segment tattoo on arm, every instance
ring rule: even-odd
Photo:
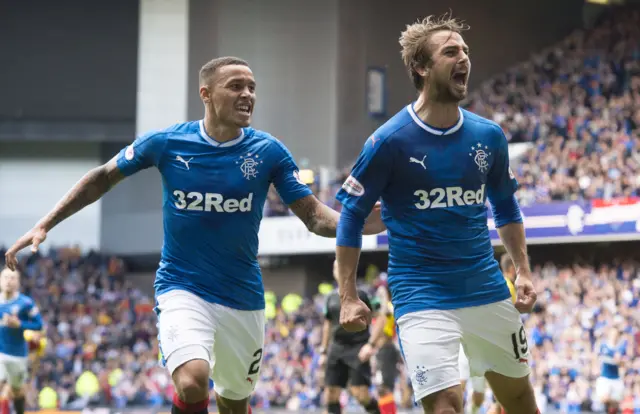
[[[336,230],[339,218],[339,213],[320,202],[314,195],[308,195],[292,203],[289,207],[305,224],[310,231],[320,236],[327,237],[336,237]]]
[[[48,231],[67,218],[99,199],[125,177],[118,169],[115,157],[107,163],[91,170],[80,179],[58,203],[54,208],[41,222]]]

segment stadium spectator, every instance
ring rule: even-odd
[[[497,121],[512,142],[531,143],[531,147],[513,167],[521,186],[518,195],[521,204],[640,195],[640,14],[637,10],[618,14],[599,23],[593,29],[577,31],[559,43],[487,82],[470,95],[466,108]],[[71,248],[51,250],[47,255],[34,255],[22,262],[24,291],[38,302],[45,321],[48,345],[28,395],[28,408],[37,408],[39,402],[77,410],[90,403],[124,408],[138,405],[170,406],[174,390],[166,370],[158,366],[157,331],[152,301],[125,279],[124,265],[119,259]],[[619,331],[627,346],[621,369],[626,391],[620,408],[624,414],[640,412],[640,263],[623,261],[595,265],[579,263],[564,267],[549,263],[533,267],[539,304],[526,321],[533,358],[532,376],[540,406],[567,412],[603,409],[596,397],[596,382],[601,369],[597,345],[611,327]],[[322,371],[318,369],[317,350],[321,335],[323,296],[308,297],[294,313],[278,309],[274,318],[268,321],[262,374],[250,404],[258,409],[285,408],[295,411],[322,407]],[[320,190],[316,179],[313,186],[322,201],[339,210],[335,195],[350,168],[338,173],[335,180]],[[291,214],[275,193],[269,195],[265,216],[286,216]],[[343,404],[358,406],[344,395]]]
[[[174,390],[167,372],[157,363],[156,318],[151,309],[151,301],[124,279],[123,267],[117,259],[102,257],[93,252],[82,256],[77,249],[57,249],[46,256],[34,255],[24,261],[23,288],[37,300],[43,313],[49,343],[37,374],[32,380],[28,403],[31,408],[36,408],[39,390],[46,388],[55,390],[59,407],[77,409],[88,404],[104,404],[118,407],[170,405]],[[558,266],[552,263],[534,266],[534,278],[539,295],[536,310],[526,321],[533,358],[532,377],[542,404],[565,412],[603,408],[595,396],[595,383],[601,372],[597,344],[611,326],[618,329],[628,345],[622,367],[625,389],[624,406],[640,408],[640,262],[624,261],[593,266],[579,263],[568,266]],[[321,339],[323,295],[308,298],[293,313],[278,309],[275,317],[268,322],[264,355],[264,367],[251,404],[257,408],[313,409],[322,407],[322,372],[318,367],[319,356],[316,351]],[[359,405],[344,395],[343,403],[355,408]],[[400,402],[400,384],[395,394]]]
[[[592,29],[577,31],[558,43],[536,54],[530,59],[489,80],[472,92],[465,103],[465,107],[500,124],[511,143],[525,142],[533,146],[512,165],[520,184],[518,198],[521,204],[542,203],[554,201],[632,196],[640,196],[640,12],[637,8],[618,12],[607,17]],[[332,207],[337,207],[334,196],[346,176],[341,171],[320,198]],[[286,215],[278,197],[269,200],[268,215]]]

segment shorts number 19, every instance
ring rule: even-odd
[[[522,325],[518,333],[512,333],[511,337],[515,359],[520,359],[522,356],[527,354],[528,350],[528,344],[525,329]]]

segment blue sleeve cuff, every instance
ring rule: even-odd
[[[508,197],[495,203],[491,203],[494,220],[496,228],[499,228],[509,223],[522,223],[523,221],[520,209],[515,194],[510,197]]]
[[[361,248],[362,244],[362,234],[365,221],[365,217],[361,217],[358,213],[350,209],[343,207],[340,217],[337,230],[336,241],[337,246]]]

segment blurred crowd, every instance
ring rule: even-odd
[[[172,396],[169,377],[157,363],[156,319],[152,299],[135,289],[124,277],[123,262],[116,258],[103,257],[95,253],[83,254],[76,248],[52,249],[47,256],[33,255],[23,261],[21,283],[23,293],[33,297],[41,310],[45,326],[47,341],[45,352],[29,381],[27,397],[27,406],[36,409],[41,390],[47,388],[49,400],[61,407],[78,410],[90,403],[123,406],[130,404],[158,404],[168,402]]]
[[[636,10],[604,18],[593,29],[577,31],[559,43],[489,81],[470,94],[464,106],[499,123],[510,141],[531,144],[528,150],[512,165],[521,185],[517,197],[524,204],[566,200],[640,196],[640,13]],[[127,282],[122,260],[93,253],[83,254],[78,249],[56,249],[45,255],[35,254],[23,260],[23,291],[34,298],[42,310],[48,344],[45,353],[29,382],[28,407],[37,408],[39,392],[46,388],[54,392],[60,408],[80,409],[90,403],[118,407],[170,405],[173,391],[169,375],[158,363],[158,345],[153,300]],[[568,412],[603,409],[594,396],[595,382],[600,373],[599,342],[614,329],[627,346],[622,368],[625,385],[625,414],[640,412],[640,263],[619,262],[594,265],[579,263],[561,268],[549,262],[533,269],[539,302],[534,313],[525,317],[532,354],[532,378],[541,406]],[[251,403],[258,408],[285,407],[294,411],[322,406],[318,347],[321,337],[323,295],[306,299],[293,313],[280,310],[268,321],[261,376]],[[309,185],[323,202],[338,210],[335,194],[349,172],[347,168],[321,187],[317,179]],[[265,209],[265,216],[285,216],[291,214],[272,188]],[[345,396],[345,404],[353,403]]]
[[[600,343],[615,329],[626,346],[626,354],[623,358],[622,370],[625,384],[625,406],[634,408],[624,414],[640,412],[640,263],[633,262],[601,264],[596,267],[579,263],[565,267],[558,267],[551,263],[534,267],[533,273],[539,300],[534,314],[524,317],[529,336],[529,344],[532,351],[532,379],[542,411],[553,409],[561,412],[600,411],[604,408],[595,396],[595,383],[601,372]],[[292,410],[321,407],[322,403],[318,380],[318,346],[320,342],[322,297],[318,296],[306,301],[299,311],[288,315],[280,313],[268,326],[265,366],[254,397],[256,406],[285,406]],[[402,398],[402,388],[397,383],[396,398],[399,403]],[[485,409],[489,407],[492,397],[489,389]]]
[[[577,31],[559,43],[535,55],[528,61],[514,67],[487,82],[469,96],[467,108],[500,124],[511,142],[525,142],[533,145],[519,161],[515,172],[521,185],[518,197],[525,203],[580,199],[605,198],[637,195],[640,185],[640,12],[632,9],[605,16],[593,29]]]
[[[631,404],[636,411],[624,411],[631,413],[640,412],[640,262],[621,262],[592,266],[579,263],[565,267],[558,267],[551,263],[535,267],[533,274],[538,296],[538,305],[535,313],[526,318],[526,326],[529,336],[529,344],[532,351],[532,380],[539,396],[538,400],[563,412],[590,411],[602,411],[602,406],[594,395],[596,378],[601,374],[601,362],[599,356],[599,345],[615,330],[619,335],[619,340],[625,344],[626,354],[623,358],[622,369],[625,385],[625,404]]]
[[[487,81],[471,93],[463,104],[467,109],[493,120],[501,126],[511,143],[528,143],[531,147],[520,157],[512,161],[512,168],[521,186],[517,194],[520,204],[545,203],[550,201],[636,196],[640,194],[640,12],[636,9],[626,9],[603,17],[594,28],[575,32],[557,44],[536,54],[526,61]],[[312,186],[319,198],[328,205],[335,206],[335,193],[348,174],[349,167],[319,191],[317,185]],[[269,215],[288,215],[287,209],[273,190],[265,213]]]
[[[55,391],[60,408],[79,409],[89,404],[119,407],[169,405],[174,393],[168,373],[158,363],[156,320],[151,300],[124,279],[123,265],[119,259],[103,257],[93,253],[82,255],[76,249],[58,249],[45,256],[35,255],[25,259],[22,283],[24,292],[34,297],[42,310],[48,343],[44,356],[29,383],[28,405],[37,408],[38,394],[45,386]],[[566,412],[600,410],[602,406],[595,396],[595,383],[600,373],[599,343],[614,329],[618,332],[626,350],[622,365],[625,387],[625,404],[635,409],[623,414],[640,412],[640,262],[618,262],[595,266],[579,263],[564,267],[548,263],[534,267],[533,272],[539,301],[534,313],[524,317],[532,353],[532,378],[541,407]],[[285,408],[292,411],[322,407],[322,374],[319,370],[319,345],[321,341],[323,294],[303,301],[296,309],[285,312],[280,308],[268,322],[261,377],[251,402],[255,408]],[[346,405],[358,405],[345,394],[343,400]],[[398,383],[397,400],[401,401],[401,387]]]

